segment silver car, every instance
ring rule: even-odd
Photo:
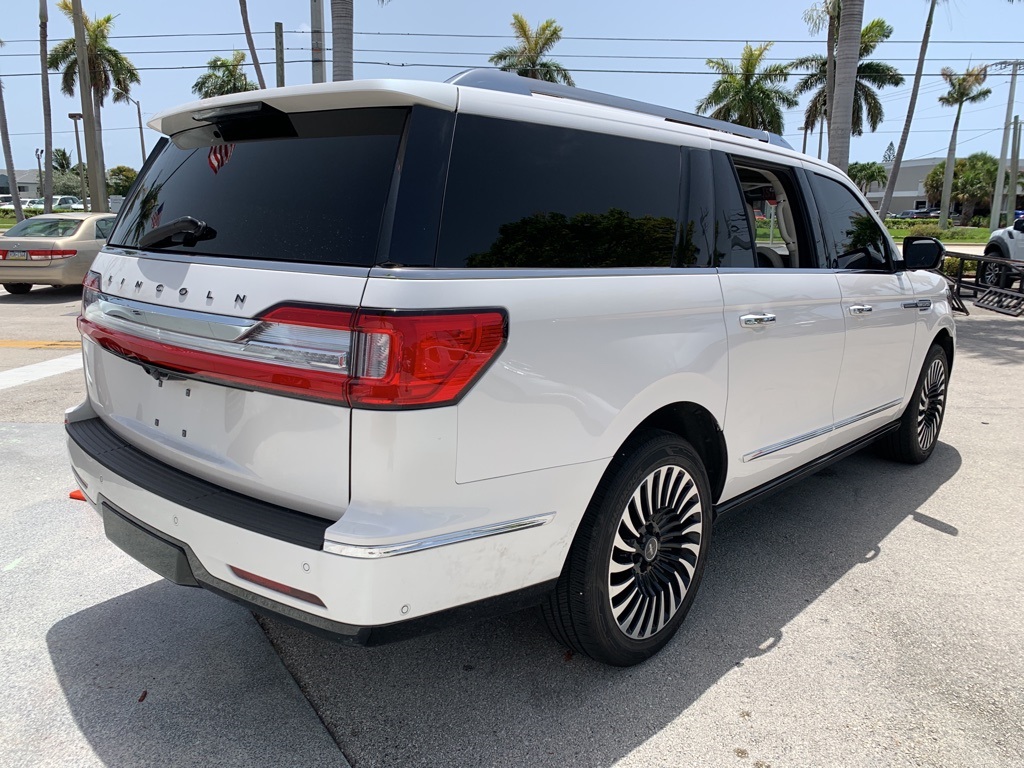
[[[36,216],[18,223],[4,235],[0,235],[0,284],[10,294],[23,294],[29,292],[33,285],[60,286],[81,283],[98,252],[110,234],[115,216],[107,213],[62,213]]]

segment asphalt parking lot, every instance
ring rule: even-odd
[[[0,511],[6,534],[0,538],[0,648],[0,749],[4,765],[200,765],[505,766],[1018,766],[1024,763],[1024,541],[1021,536],[1024,404],[1024,321],[977,310],[959,321],[960,343],[941,442],[931,460],[921,467],[894,466],[866,451],[837,464],[763,503],[724,520],[715,530],[707,574],[693,610],[679,635],[657,658],[630,670],[609,669],[565,652],[532,611],[376,649],[347,649],[252,614],[213,595],[164,583],[105,541],[100,522],[87,505],[67,499],[74,485],[63,450],[62,410],[82,399],[82,373],[74,367],[76,290],[37,289],[25,297],[0,293]],[[66,371],[22,382],[29,365]]]

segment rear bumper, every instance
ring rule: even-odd
[[[38,285],[66,285],[81,284],[88,270],[91,258],[87,260],[76,257],[54,260],[46,262],[20,262],[6,261],[0,264],[0,283],[26,283]]]
[[[360,645],[385,643],[430,631],[452,623],[484,618],[540,603],[553,586],[557,571],[540,580],[521,573],[517,584],[502,565],[519,558],[506,553],[520,545],[526,558],[551,543],[546,526],[460,542],[395,556],[349,557],[324,551],[324,535],[332,522],[233,493],[188,475],[152,459],[121,440],[95,418],[68,423],[68,446],[74,472],[85,494],[103,518],[108,539],[161,576],[181,585],[199,586],[336,641]],[[319,599],[322,606],[239,577],[240,570]]]

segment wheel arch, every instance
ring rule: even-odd
[[[932,343],[942,347],[946,355],[948,368],[951,372],[953,365],[955,350],[955,344],[952,335],[949,330],[945,328],[941,328],[934,338]]]
[[[714,415],[705,407],[694,402],[682,401],[663,406],[649,415],[636,426],[616,452],[616,456],[620,455],[637,436],[648,431],[658,429],[674,433],[691,444],[702,460],[710,483],[713,501],[717,502],[724,488],[728,463],[727,447],[723,431]]]
[[[1004,243],[998,239],[991,239],[986,245],[984,251],[985,255],[991,254],[993,251],[997,251],[999,257],[1009,259],[1009,253]]]

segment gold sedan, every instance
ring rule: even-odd
[[[60,286],[81,283],[94,259],[109,237],[116,216],[108,213],[63,213],[34,216],[19,223],[0,237],[0,285],[10,294],[23,294],[29,292],[33,285]]]

